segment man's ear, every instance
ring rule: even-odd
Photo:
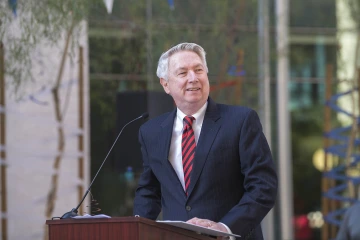
[[[160,78],[160,82],[163,87],[165,92],[168,94],[170,94],[170,91],[168,85],[168,80],[167,82],[164,78]]]

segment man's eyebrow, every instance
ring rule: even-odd
[[[199,63],[200,64],[195,65],[195,68],[199,67],[203,67],[203,64]]]
[[[176,71],[186,70],[188,69],[184,67],[180,67],[176,69],[174,70]]]
[[[174,70],[176,71],[186,70],[189,68],[184,67],[180,67],[176,69]],[[199,63],[200,64],[196,64],[194,67],[194,68],[203,67],[203,64]]]

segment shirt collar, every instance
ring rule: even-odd
[[[204,105],[194,114],[192,115],[195,119],[195,121],[200,122],[202,122],[204,118],[206,110],[208,103],[208,101],[206,101]],[[177,110],[177,118],[182,121],[183,121],[183,120],[186,115],[187,114],[184,114],[178,107]]]

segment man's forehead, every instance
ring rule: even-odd
[[[187,51],[184,51],[176,53],[169,58],[169,67],[173,69],[186,68],[190,66],[203,66],[203,64],[201,58],[194,52]],[[195,56],[191,56],[191,62],[187,61],[189,60],[185,58],[190,56],[186,56],[186,53],[193,53],[194,55]],[[184,57],[184,59],[180,59],[183,57]]]

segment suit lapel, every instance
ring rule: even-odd
[[[174,120],[176,116],[176,107],[175,110],[171,112],[161,125],[161,133],[159,134],[160,142],[164,144],[164,147],[161,154],[162,154],[162,163],[168,174],[170,188],[174,188],[174,193],[179,194],[179,198],[186,198],[185,193],[180,181],[175,171],[168,158],[169,154],[170,147],[173,128],[174,122]]]
[[[163,164],[166,162],[164,161],[168,161],[169,152],[170,148],[172,133],[174,121],[174,119],[176,115],[176,109],[170,113],[166,119],[162,122],[161,127],[161,131],[158,137],[160,137],[159,138],[160,143],[162,143],[164,147],[162,150],[162,152],[161,157],[162,155]]]
[[[202,171],[212,144],[221,126],[221,125],[218,121],[221,117],[219,111],[217,110],[216,103],[209,98],[208,102],[208,106],[205,114],[201,131],[198,143],[196,147],[195,158],[194,157],[193,169],[191,175],[191,179],[189,187],[189,196],[190,196]]]

